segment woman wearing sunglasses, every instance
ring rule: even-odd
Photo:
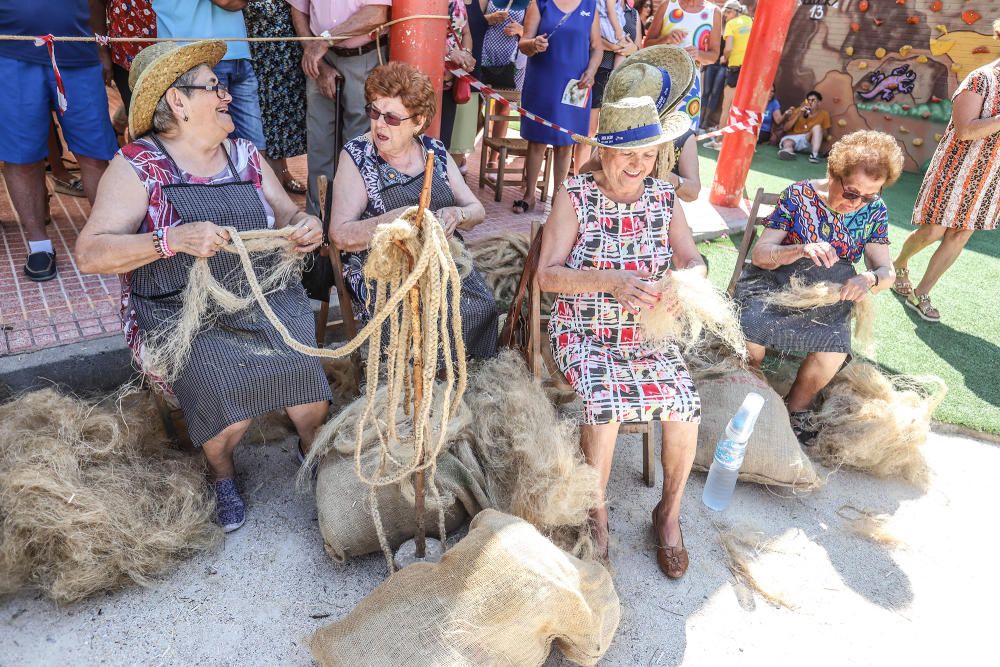
[[[431,208],[449,236],[461,239],[458,230],[470,230],[485,219],[485,210],[463,179],[458,167],[441,141],[423,135],[436,111],[435,95],[429,78],[410,64],[393,62],[374,68],[365,83],[366,112],[370,120],[370,131],[345,144],[333,184],[333,205],[329,236],[342,253],[346,282],[351,293],[355,317],[363,323],[371,319],[373,295],[363,275],[363,268],[376,226],[397,219],[407,208],[418,205],[427,154],[434,153],[435,161],[431,191]],[[474,269],[462,281],[460,310],[466,351],[470,356],[483,358],[496,355],[498,334],[496,303],[480,272]]]
[[[889,250],[887,207],[880,196],[883,188],[896,182],[904,164],[901,150],[893,137],[877,131],[856,131],[836,142],[829,155],[826,179],[795,182],[785,190],[752,251],[751,262],[737,282],[735,298],[741,307],[741,320],[752,364],[759,367],[767,350],[806,353],[786,400],[793,429],[802,444],[809,445],[816,433],[810,430],[810,411],[814,398],[833,378],[851,352],[850,319],[854,303],[892,286],[895,277]],[[787,311],[765,306],[764,298],[788,285],[793,277],[808,284],[826,281],[842,284],[839,303],[807,310]],[[854,266],[863,256],[866,270],[858,274]]]

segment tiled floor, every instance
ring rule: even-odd
[[[22,353],[110,335],[120,335],[119,304],[120,287],[117,276],[82,275],[77,269],[72,252],[76,239],[90,212],[87,199],[54,193],[50,200],[52,222],[48,229],[57,253],[58,277],[46,283],[36,283],[27,279],[23,273],[27,244],[17,220],[4,180],[0,178],[0,319],[3,335],[0,345],[0,356]],[[470,157],[467,181],[486,207],[486,221],[469,234],[469,238],[481,238],[509,231],[528,232],[533,220],[544,220],[549,205],[540,205],[536,211],[522,215],[511,212],[511,203],[522,194],[513,188],[505,188],[502,202],[495,202],[491,190],[478,190],[478,152]],[[716,212],[706,201],[685,207],[693,227],[708,227],[727,217]],[[304,182],[305,158],[290,160],[290,170]]]

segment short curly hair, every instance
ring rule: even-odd
[[[436,96],[429,77],[412,65],[401,62],[392,62],[375,67],[366,80],[364,88],[366,102],[370,103],[381,97],[398,97],[410,114],[423,116],[424,122],[419,131],[424,132],[430,124],[437,110]]]
[[[860,170],[873,179],[885,178],[885,188],[896,182],[901,175],[904,159],[903,152],[896,140],[890,135],[880,131],[858,130],[844,136],[833,145],[828,157],[828,168],[830,175],[836,178],[845,178]]]

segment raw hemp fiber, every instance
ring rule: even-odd
[[[787,310],[807,310],[819,307],[833,305],[841,302],[840,293],[843,284],[826,281],[821,281],[808,284],[799,276],[792,276],[787,287],[764,297],[764,304]],[[874,349],[874,325],[875,311],[871,297],[853,303],[852,315],[854,322],[854,340],[859,350],[866,354],[871,354]]]
[[[393,574],[362,601],[346,617],[313,633],[311,644],[312,654],[323,667],[346,666],[397,667],[401,665],[440,665],[463,666],[497,665],[542,666],[555,643],[568,659],[580,665],[595,665],[609,648],[621,618],[621,607],[610,573],[597,562],[580,560],[556,547],[527,521],[492,510],[483,510],[472,520],[468,534],[435,563],[416,563]]]
[[[452,238],[452,251],[461,276],[466,277],[474,266],[482,273],[495,298],[499,310],[505,313],[516,296],[517,287],[530,249],[529,234],[510,232],[498,235],[470,241],[464,246],[456,239]],[[541,298],[540,307],[543,314],[549,311],[556,295],[552,293],[544,293]]]
[[[25,588],[36,588],[58,603],[74,602],[100,591],[118,588],[131,583],[149,585],[185,558],[218,545],[222,532],[214,522],[215,498],[206,481],[203,459],[169,450],[159,417],[148,393],[126,395],[118,406],[114,397],[95,404],[49,389],[28,393],[0,407],[0,593],[10,593]]]
[[[840,371],[821,393],[821,406],[813,415],[818,432],[813,447],[823,463],[835,467],[841,466],[870,473],[880,477],[900,477],[920,487],[927,487],[928,469],[920,448],[926,442],[932,415],[947,393],[947,387],[941,378],[934,376],[887,376],[874,365],[861,361],[852,361]]]
[[[389,569],[393,570],[392,553],[381,526],[376,492],[379,487],[395,484],[419,471],[426,471],[428,492],[440,508],[438,523],[443,542],[445,517],[435,481],[437,455],[445,444],[446,427],[453,412],[458,408],[466,383],[465,353],[459,309],[460,279],[444,229],[430,211],[412,206],[394,221],[376,227],[363,275],[371,283],[375,315],[354,339],[337,349],[315,348],[298,342],[276,315],[267,300],[268,291],[285,286],[301,267],[291,248],[290,228],[239,233],[235,228],[226,228],[231,240],[225,249],[238,255],[244,273],[232,292],[213,278],[205,258],[195,259],[184,294],[181,316],[166,339],[162,337],[147,343],[156,374],[166,381],[185,364],[193,337],[212,321],[208,302],[229,313],[257,305],[288,347],[303,354],[329,359],[346,358],[369,340],[364,405],[356,423],[355,472],[369,490],[370,507]],[[384,429],[378,429],[378,450],[373,468],[361,465],[365,427],[372,419],[380,382],[384,379],[388,404]],[[259,280],[251,253],[272,253],[280,249],[282,258]],[[413,421],[410,433],[401,433],[397,425],[398,406],[409,404],[415,395],[423,399],[412,408]],[[405,439],[411,442],[409,459],[402,460],[390,454]],[[454,354],[442,353],[444,382],[437,386],[439,350],[454,350]],[[431,405],[438,403],[436,436],[432,436]],[[387,331],[388,345],[381,346],[383,330]],[[418,377],[417,372],[417,359],[424,360]]]
[[[739,358],[746,358],[746,345],[734,302],[726,293],[716,288],[709,280],[692,269],[684,269],[669,272],[654,285],[658,291],[674,293],[679,304],[678,310],[671,310],[664,300],[651,310],[641,312],[639,319],[646,339],[652,342],[669,342],[677,344],[685,356],[695,354],[703,347],[722,343]]]
[[[524,518],[559,545],[580,557],[591,558],[593,549],[587,518],[600,499],[596,471],[587,465],[579,449],[575,422],[561,417],[515,351],[504,351],[496,358],[482,362],[470,372],[469,386],[458,409],[453,412],[445,433],[446,447],[437,453],[437,478],[442,496],[427,508],[445,512],[449,530],[484,508],[492,508]],[[356,480],[343,459],[354,452],[353,425],[357,422],[365,399],[357,400],[318,431],[309,461],[319,461],[316,495],[320,526],[328,552],[337,561],[371,552],[377,546],[376,527],[367,515],[364,489]],[[379,506],[387,539],[394,547],[413,536],[414,490],[408,477],[380,489]],[[361,451],[364,466],[374,465],[372,457],[387,418],[388,405],[385,388],[380,388],[374,412],[377,416],[364,429]],[[404,460],[412,456],[409,442],[399,442],[389,455]],[[406,428],[405,414],[396,415],[401,427]]]

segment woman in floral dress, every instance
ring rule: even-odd
[[[922,319],[932,322],[940,321],[940,312],[930,302],[930,291],[958,257],[974,231],[996,229],[1000,211],[1000,59],[971,72],[957,89],[953,97],[952,118],[926,172],[913,212],[912,223],[918,226],[907,238],[894,264],[897,276],[893,290],[904,297],[906,305],[915,310]],[[909,278],[908,261],[926,247],[940,241],[918,285],[914,288]],[[1000,40],[1000,18],[994,24],[994,36]]]
[[[297,194],[305,194],[305,186],[294,178],[288,170],[287,159],[306,153],[306,117],[305,78],[300,66],[302,55],[301,46],[295,42],[252,42],[250,46],[253,58],[253,67],[259,83],[258,93],[267,148],[268,163],[288,191]],[[295,36],[289,6],[285,0],[249,0],[244,9],[248,37],[284,37]]]
[[[636,316],[664,299],[677,304],[673,293],[661,293],[653,285],[673,267],[706,272],[672,185],[647,176],[655,164],[659,145],[684,132],[690,121],[678,111],[678,122],[661,124],[652,98],[642,96],[608,103],[602,108],[598,134],[600,169],[571,178],[557,191],[544,233],[537,274],[541,290],[560,293],[553,307],[549,330],[555,361],[585,403],[585,422],[581,429],[581,445],[588,462],[599,470],[602,489],[606,487],[619,426],[622,422],[661,420],[663,427],[662,463],[664,471],[662,499],[653,511],[653,525],[658,540],[657,561],[668,578],[683,576],[689,562],[680,527],[680,502],[695,453],[701,401],[676,345],[654,345],[645,341]],[[608,510],[602,506],[591,513],[601,555],[607,558]]]

